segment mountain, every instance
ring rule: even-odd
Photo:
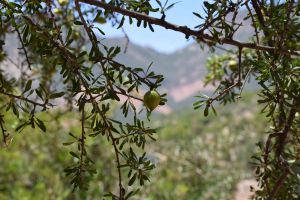
[[[170,106],[167,113],[169,113],[170,109],[174,109],[187,106],[192,107],[192,103],[196,99],[192,98],[200,92],[211,93],[214,88],[210,85],[204,87],[203,81],[207,71],[205,65],[207,58],[211,56],[212,54],[207,47],[203,48],[202,49],[198,43],[193,43],[181,49],[179,49],[172,53],[167,54],[158,52],[152,48],[140,46],[129,41],[127,51],[120,53],[116,59],[120,62],[133,67],[147,68],[153,61],[152,70],[158,74],[163,74],[165,79],[162,85],[161,92],[168,92],[168,101],[167,105]],[[237,21],[236,23],[241,25],[239,29],[236,33],[233,39],[246,42],[254,34],[249,20],[244,21],[245,13],[242,13],[237,16]],[[123,51],[126,45],[126,38],[109,38],[102,41],[106,46],[120,46]],[[224,50],[216,48],[214,54],[220,54],[224,53]],[[227,49],[231,49],[234,47],[228,45],[221,46]],[[255,83],[251,82],[249,88],[256,88]]]
[[[165,75],[164,87],[169,89],[179,84],[187,83],[194,79],[202,78],[206,72],[204,65],[207,56],[207,52],[199,53],[199,49],[195,44],[188,46],[173,53],[167,54],[158,52],[148,47],[143,47],[135,44],[129,41],[128,47],[126,53],[121,53],[117,58],[117,60],[129,66],[131,66],[147,68],[152,61],[153,63],[152,68],[156,73]],[[105,39],[103,43],[109,46],[113,46],[117,45],[124,49],[126,40],[122,38],[111,38],[109,39]],[[191,70],[194,70],[192,74]]]
[[[162,85],[161,92],[168,92],[168,103],[171,107],[178,106],[178,104],[194,96],[199,90],[212,90],[212,86],[205,88],[202,81],[207,73],[205,66],[206,59],[209,57],[209,53],[207,49],[201,50],[199,44],[193,44],[169,54],[161,53],[154,50],[148,47],[143,47],[130,42],[129,43],[126,53],[123,52],[118,55],[116,59],[120,62],[133,67],[137,67],[146,68],[153,62],[151,69],[156,73],[164,75],[164,81]],[[108,46],[114,46],[119,45],[123,50],[127,41],[122,38],[109,38],[102,42]]]

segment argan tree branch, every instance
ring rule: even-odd
[[[18,95],[11,94],[3,91],[0,91],[0,94],[2,94],[10,97],[13,98],[28,102],[36,106],[39,106],[43,108],[46,108],[47,105],[53,106],[52,104],[48,103],[44,102],[46,103],[40,103],[29,99],[22,96]]]
[[[289,173],[289,172],[288,168],[286,168],[282,175],[280,177],[275,184],[275,185],[267,199],[268,200],[274,200],[278,191],[284,182],[287,177]]]
[[[274,41],[270,40],[269,36],[270,34],[267,26],[266,26],[264,17],[258,1],[254,0],[251,0],[251,2],[255,11],[257,18],[262,28],[264,34],[268,40],[268,44],[269,46],[273,46],[273,42]]]
[[[274,47],[261,45],[253,43],[245,43],[229,38],[216,38],[208,34],[206,34],[201,31],[191,29],[185,26],[181,26],[173,24],[161,19],[153,17],[133,11],[128,10],[118,7],[113,6],[101,1],[91,0],[79,0],[80,2],[99,7],[108,10],[122,14],[126,16],[140,20],[146,21],[151,24],[157,25],[168,29],[183,33],[187,36],[193,36],[199,39],[206,40],[212,42],[231,45],[242,48],[246,48],[264,51],[280,53],[286,55],[293,55],[300,56],[300,52],[298,51],[282,49],[278,49]]]
[[[282,131],[279,136],[278,142],[279,142],[278,146],[276,150],[277,157],[278,157],[282,154],[285,144],[287,138],[290,131],[292,127],[292,125],[294,121],[296,112],[297,112],[297,108],[299,108],[300,106],[300,94],[299,94],[296,99],[293,106],[290,111],[284,127]]]
[[[21,35],[20,30],[19,32],[18,28],[14,29],[16,30],[19,40],[21,44],[21,49],[23,50],[26,60],[26,61],[28,65],[29,70],[31,70],[31,65],[28,54],[23,41]]]
[[[94,47],[96,47],[94,40],[91,33],[92,31],[91,29],[87,24],[85,20],[81,11],[80,6],[78,2],[78,0],[75,0],[75,7],[78,13],[80,19],[83,24],[83,26],[88,36]]]
[[[257,29],[256,21],[248,4],[248,2],[246,2],[245,5],[248,11],[252,21],[252,24],[254,28],[256,40],[257,43],[260,43],[258,28]]]
[[[221,19],[222,18],[228,16],[226,15],[235,10],[234,5],[235,4],[231,5],[229,5],[231,6],[227,8],[225,12],[216,17],[209,21],[208,22],[208,18],[205,22],[205,23],[201,29],[200,32],[202,32],[202,33],[208,28],[216,22],[216,21]]]

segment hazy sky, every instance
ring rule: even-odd
[[[151,47],[161,52],[168,53],[174,51],[179,48],[183,47],[192,41],[191,38],[188,42],[185,38],[183,34],[179,33],[156,26],[153,26],[156,32],[152,33],[148,28],[144,29],[141,25],[139,28],[134,24],[130,25],[127,19],[123,26],[131,41],[134,43],[145,46]],[[172,9],[167,12],[167,16],[166,20],[173,23],[180,25],[186,25],[191,28],[193,28],[200,23],[198,18],[191,13],[194,12],[198,12],[202,11],[203,0],[179,0],[180,2],[175,5]],[[105,32],[107,36],[113,37],[122,36],[124,35],[121,30],[117,30],[116,28],[111,28],[110,24],[104,24],[106,25],[101,25],[101,29]],[[151,0],[151,1],[155,7],[158,7],[155,1]],[[174,2],[178,2],[175,0],[169,0],[169,3]],[[163,0],[161,0],[161,2],[166,2]]]

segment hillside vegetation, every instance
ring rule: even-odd
[[[162,200],[184,199],[189,200],[232,200],[237,184],[240,180],[254,177],[254,168],[250,163],[252,154],[256,151],[255,142],[262,138],[265,127],[263,116],[258,114],[259,109],[253,106],[257,99],[252,95],[245,95],[238,104],[224,107],[219,106],[219,112],[217,116],[211,115],[205,119],[198,111],[182,111],[178,114],[166,117],[156,115],[150,123],[159,128],[156,138],[160,142],[151,142],[146,148],[151,159],[156,163],[156,167],[142,193],[138,193],[135,199]],[[95,176],[89,179],[89,190],[73,193],[63,170],[68,166],[73,158],[69,153],[70,147],[76,149],[76,143],[66,147],[60,141],[68,142],[70,132],[75,135],[80,133],[78,114],[69,112],[61,114],[66,111],[57,110],[50,113],[45,113],[38,116],[44,119],[47,127],[47,133],[42,133],[37,129],[25,128],[23,132],[14,134],[8,147],[0,151],[0,199],[21,199],[27,200],[54,199],[101,199],[105,191],[115,188],[117,178],[113,167],[113,150],[106,147],[110,144],[102,137],[91,138],[87,139],[91,157],[94,162],[97,172]],[[7,117],[11,124],[10,131],[16,128],[18,124],[12,120],[10,113]],[[55,115],[56,120],[49,120]]]

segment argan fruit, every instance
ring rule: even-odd
[[[63,6],[67,4],[68,2],[68,0],[58,0],[59,4]]]
[[[54,8],[53,13],[56,14],[62,14],[62,10],[57,8]]]
[[[159,104],[161,99],[160,100],[160,95],[155,90],[151,90],[146,93],[145,92],[144,98],[144,102],[145,106],[151,110],[151,111],[155,109]]]
[[[228,68],[229,67],[231,71],[236,71],[238,68],[238,64],[236,60],[229,60],[228,64]]]

